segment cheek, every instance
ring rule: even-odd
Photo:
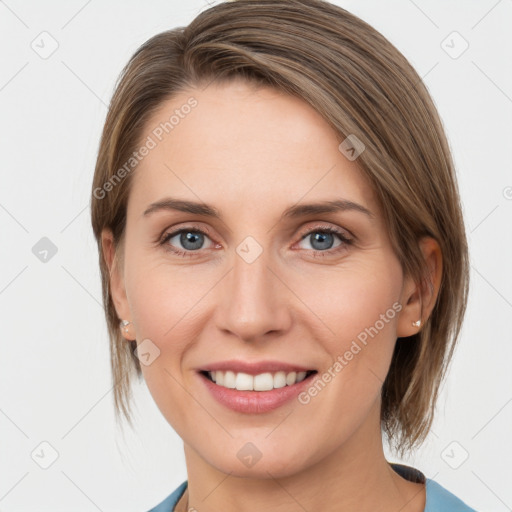
[[[396,322],[401,306],[398,301],[400,292],[401,274],[396,275],[393,271],[381,272],[374,268],[374,272],[351,272],[336,279],[330,279],[326,286],[309,295],[308,303],[329,329],[321,339],[324,351],[330,355],[330,364],[319,373],[319,382],[315,383],[301,395],[299,402],[324,426],[319,434],[312,428],[308,434],[319,443],[328,437],[335,443],[350,436],[356,425],[360,424],[376,404],[389,368],[396,340]]]
[[[133,250],[126,261],[125,283],[138,343],[148,339],[158,347],[159,355],[148,365],[141,364],[142,372],[146,383],[157,405],[163,414],[180,434],[183,428],[183,412],[190,406],[190,397],[184,390],[186,386],[182,375],[183,361],[190,349],[201,336],[205,319],[201,314],[204,299],[218,278],[211,273],[200,272],[192,266],[171,266],[160,258],[157,260]]]
[[[392,349],[396,338],[396,321],[401,307],[399,303],[401,287],[401,268],[392,260],[380,264],[366,265],[356,268],[340,269],[333,274],[314,281],[314,288],[309,281],[301,281],[296,288],[298,297],[306,297],[305,301],[317,318],[321,320],[327,334],[323,339],[329,354],[335,356],[349,349],[352,341],[357,340],[362,344],[372,339],[380,340],[373,348],[377,351]]]
[[[186,270],[171,269],[164,264],[153,265],[149,262],[137,261],[134,258],[131,276],[127,281],[127,292],[136,330],[137,343],[143,343],[149,339],[157,347],[159,355],[148,365],[141,364],[141,368],[146,385],[162,414],[179,434],[186,437],[187,427],[184,413],[190,407],[190,397],[185,390],[186,386],[182,376],[182,361],[191,343],[198,338],[198,334],[201,329],[199,323],[194,321],[194,305],[207,291],[207,287],[190,280]]]
[[[316,316],[320,318],[327,328],[326,333],[321,339],[324,351],[329,354],[331,361],[319,376],[322,381],[313,389],[307,390],[302,403],[314,403],[315,414],[325,414],[324,421],[334,423],[341,409],[355,421],[364,416],[378,397],[388,371],[396,341],[396,329],[397,319],[402,306],[399,302],[401,286],[401,267],[391,259],[380,265],[377,261],[374,265],[339,272],[325,281],[324,286],[316,286],[313,292],[309,291],[308,300]],[[317,401],[316,395],[323,397]],[[331,434],[337,435],[335,428]]]
[[[131,265],[126,281],[127,293],[137,332],[137,339],[148,338],[172,343],[179,354],[180,342],[189,338],[192,332],[185,333],[184,330],[189,330],[198,324],[192,320],[196,311],[200,309],[199,301],[206,295],[214,282],[214,277],[209,278],[192,266],[170,266],[162,258],[154,259],[133,254],[131,261],[126,263]]]

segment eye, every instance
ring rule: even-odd
[[[201,229],[194,227],[185,227],[170,233],[166,233],[163,237],[160,243],[165,249],[173,252],[185,257],[188,256],[193,256],[193,253],[205,248],[210,248],[214,245],[206,232]],[[203,247],[206,239],[210,240],[210,245]]]
[[[344,232],[331,226],[324,226],[320,227],[316,227],[302,234],[301,242],[307,241],[311,247],[306,247],[305,249],[315,251],[315,256],[319,255],[319,256],[323,257],[325,253],[332,254],[340,251],[346,249],[346,246],[351,244],[352,240],[346,236]],[[336,242],[336,237],[338,240],[338,244],[334,245]]]
[[[212,241],[206,229],[193,226],[187,226],[163,235],[159,243],[165,250],[170,251],[182,257],[192,257],[197,255],[203,249],[209,249],[220,246]],[[315,257],[322,257],[332,255],[346,249],[348,245],[352,244],[352,239],[347,236],[344,231],[329,225],[325,226],[319,226],[302,233],[299,244],[305,241],[311,246],[304,249],[312,251]],[[205,248],[204,244],[206,240],[210,241]],[[337,245],[333,245],[336,243],[336,237],[338,241]]]

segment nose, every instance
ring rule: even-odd
[[[280,336],[290,328],[292,318],[291,311],[291,302],[293,295],[287,287],[279,272],[270,267],[275,267],[267,256],[268,251],[264,251],[256,260],[249,262],[237,253],[234,255],[232,268],[219,284],[218,291],[219,297],[216,308],[217,327],[225,333],[229,333],[244,341],[252,342]]]

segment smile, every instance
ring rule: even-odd
[[[210,364],[197,370],[197,374],[211,397],[221,405],[238,413],[257,414],[267,413],[293,401],[300,393],[311,384],[318,372],[298,365],[286,363],[282,361],[270,361],[252,362],[237,360],[231,360]]]
[[[262,392],[294,385],[302,381],[316,371],[307,371],[293,372],[278,371],[274,373],[267,372],[251,375],[247,373],[230,371],[224,371],[218,370],[203,372],[204,375],[217,385],[230,389],[235,389],[239,391],[257,391]]]

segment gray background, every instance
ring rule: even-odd
[[[136,48],[153,34],[187,22],[208,5],[205,1],[152,0],[147,2],[82,0],[45,2],[0,0],[1,65],[0,70],[0,233],[0,303],[2,335],[0,365],[0,511],[145,511],[165,497],[186,478],[181,442],[159,412],[144,384],[134,387],[136,430],[121,431],[114,422],[106,330],[103,315],[96,246],[89,222],[89,195],[100,134],[117,75]],[[480,510],[501,512],[512,509],[511,462],[512,388],[511,356],[512,270],[512,180],[510,148],[512,137],[512,0],[453,1],[336,1],[371,24],[392,41],[415,66],[432,94],[445,125],[458,170],[471,253],[472,278],[469,308],[456,356],[439,401],[437,418],[428,441],[409,462]]]

